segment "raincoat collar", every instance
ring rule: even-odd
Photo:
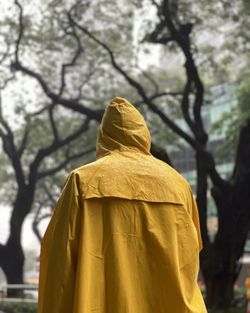
[[[106,109],[100,126],[97,140],[96,155],[97,159],[98,159],[114,151],[135,151],[150,155],[151,137],[147,126],[144,119],[137,109],[127,100],[116,96],[111,102]]]

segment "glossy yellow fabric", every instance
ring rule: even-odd
[[[197,209],[192,193],[188,184],[174,169],[150,155],[150,134],[142,116],[126,99],[115,98],[107,108],[101,125],[97,142],[97,161],[74,170],[68,178],[42,242],[39,295],[39,313],[203,313],[207,312],[197,283],[199,264],[198,254],[202,247]]]

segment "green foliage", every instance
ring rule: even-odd
[[[19,303],[3,302],[1,303],[0,301],[0,310],[3,310],[4,312],[5,313],[36,313],[37,311],[37,304],[29,303]]]

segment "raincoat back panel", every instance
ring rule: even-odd
[[[150,313],[154,312],[175,313],[201,313],[206,312],[197,282],[198,266],[198,252],[199,246],[196,230],[191,217],[182,205],[170,203],[150,203],[142,201],[108,197],[100,199],[95,198],[84,200],[82,220],[82,231],[79,245],[74,307],[74,313],[96,312],[103,313]]]

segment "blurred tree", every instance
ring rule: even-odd
[[[68,131],[62,130],[62,122],[56,121],[54,113],[54,105],[50,105],[46,110],[26,115],[27,124],[23,129],[14,131],[5,117],[2,111],[2,102],[0,105],[0,137],[2,141],[3,150],[8,159],[9,165],[6,169],[6,175],[15,175],[15,185],[9,186],[11,193],[14,197],[12,213],[10,223],[10,233],[5,245],[0,244],[0,265],[6,276],[8,284],[23,283],[23,271],[24,257],[21,245],[21,232],[23,223],[25,218],[31,211],[37,185],[40,180],[46,177],[54,174],[64,168],[66,164],[75,159],[82,157],[88,153],[93,152],[94,148],[84,142],[86,138],[89,125],[89,119],[83,119],[73,126],[71,122],[64,117],[63,124],[67,124]],[[73,147],[77,145],[77,140],[82,140],[81,148],[76,149]],[[16,295],[14,291],[10,290],[8,295]]]

